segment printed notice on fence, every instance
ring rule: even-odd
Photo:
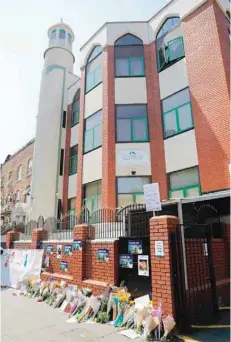
[[[155,241],[155,256],[162,257],[164,256],[164,245],[163,241]]]

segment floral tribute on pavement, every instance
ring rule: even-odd
[[[128,336],[131,332],[143,337],[147,340],[152,341],[169,341],[174,339],[172,332],[175,326],[175,322],[172,316],[165,313],[160,299],[158,308],[154,308],[148,296],[149,295],[132,300],[131,296],[126,287],[112,287],[108,286],[107,290],[99,296],[94,296],[89,288],[78,289],[76,285],[67,285],[65,281],[58,282],[53,280],[49,281],[34,280],[31,276],[18,284],[17,288],[18,294],[23,295],[29,298],[33,298],[38,302],[45,302],[49,305],[55,308],[60,308],[60,310],[68,314],[67,323],[93,322],[92,323],[110,324],[121,329],[120,333]]]

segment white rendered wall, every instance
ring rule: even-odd
[[[73,84],[68,87],[67,94],[67,105],[68,105],[72,104],[73,100],[74,97],[76,93],[80,88],[80,80],[77,80],[79,81],[73,83]]]
[[[83,155],[83,184],[85,184],[102,178],[102,147]]]
[[[100,84],[85,95],[85,108],[84,117],[86,118],[96,112],[102,109],[102,83]]]
[[[50,65],[55,65],[66,66],[67,70],[68,71],[72,72],[73,70],[73,55],[65,49],[57,47],[53,47],[55,48],[51,48],[46,52],[45,57],[44,68],[45,68]]]
[[[120,22],[116,23],[107,23],[107,44],[110,45],[114,45],[115,41],[119,38],[125,34],[129,33],[134,35],[141,39],[142,40],[144,44],[149,44],[149,30],[148,23],[146,22],[124,22],[118,23]]]
[[[195,130],[190,130],[190,131],[182,133],[173,137],[164,140],[165,157],[166,167],[166,171],[167,173],[187,168],[192,167],[198,165],[198,159],[196,143],[195,134]]]
[[[68,189],[68,199],[71,198],[72,198],[76,197],[76,193],[77,179],[77,173],[74,174],[69,176]]]
[[[133,77],[129,78],[115,78],[115,103],[118,104],[136,104],[147,103],[146,81],[146,77],[140,77],[138,78]]]
[[[150,151],[150,143],[116,143],[116,176],[132,176],[132,171],[136,171],[136,176],[141,175],[151,175]],[[129,152],[133,151],[136,153],[137,157],[132,160],[126,160],[129,156]]]
[[[163,99],[171,95],[188,86],[188,78],[185,58],[184,58],[179,61],[166,69],[159,73],[159,82],[160,94],[160,98]]]
[[[78,138],[79,124],[76,125],[71,128],[71,136],[70,147],[74,146],[74,145],[78,144]]]

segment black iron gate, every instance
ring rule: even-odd
[[[210,225],[190,224],[186,225],[178,225],[176,233],[171,233],[171,253],[174,282],[175,315],[177,320],[177,324],[185,329],[194,324],[203,324],[213,322],[218,309],[216,291],[216,282],[213,264],[212,247],[212,231]],[[184,235],[184,242],[182,238],[182,230]]]

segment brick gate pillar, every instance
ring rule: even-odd
[[[43,241],[48,240],[48,231],[46,229],[40,228],[39,229],[35,229],[32,231],[32,235],[31,248],[34,249],[41,249],[43,247],[42,244]]]
[[[20,232],[12,231],[11,231],[7,233],[6,236],[6,249],[10,249],[12,245],[13,240],[14,241],[18,241],[20,236]]]
[[[163,307],[164,311],[169,314],[174,316],[174,306],[173,283],[173,274],[171,264],[171,252],[170,233],[176,231],[176,227],[179,222],[178,218],[174,216],[161,216],[157,217],[152,217],[150,220],[150,247],[151,267],[152,275],[151,273],[152,285],[152,291],[153,305],[157,308],[159,299],[162,299]],[[155,241],[161,241],[157,246]],[[158,256],[157,254],[163,254],[162,256]],[[162,241],[163,243],[163,249],[162,246]]]

